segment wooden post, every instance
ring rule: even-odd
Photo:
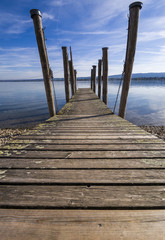
[[[63,60],[64,72],[65,86],[65,90],[66,102],[68,102],[70,97],[69,90],[69,67],[68,58],[68,54],[67,47],[62,47],[63,55]]]
[[[75,93],[77,89],[77,72],[78,71],[74,70],[75,80]]]
[[[93,89],[93,69],[91,69],[91,89]]]
[[[70,77],[70,81],[71,85],[72,97],[75,93],[75,89],[74,78],[74,72],[71,60],[70,59],[69,63]]]
[[[102,78],[101,74],[101,70],[102,60],[100,60],[102,59],[98,60],[98,96],[101,100],[101,78]]]
[[[72,68],[72,77],[71,75],[73,82],[74,92],[75,94],[75,84],[76,86],[75,79],[74,68],[72,54],[72,50],[70,46],[70,56]]]
[[[95,94],[96,90],[96,66],[95,65],[91,66],[93,67],[93,91]]]
[[[35,31],[38,47],[40,58],[42,69],[43,74],[44,82],[46,93],[49,112],[50,117],[54,116],[55,114],[55,108],[52,90],[50,77],[49,70],[49,64],[47,52],[46,47],[44,34],[42,24],[42,19],[41,12],[37,9],[33,9],[31,10],[30,11],[31,17],[33,20]]]
[[[106,105],[107,103],[107,90],[108,86],[107,88],[108,82],[108,48],[106,47],[104,48],[102,48],[103,54],[103,101]]]
[[[136,3],[132,3],[129,7],[130,13],[129,20],[128,33],[127,46],[125,62],[124,69],[124,77],[122,91],[120,103],[119,112],[119,116],[123,118],[125,118],[125,114],[127,101],[128,93],[131,80],[133,66],[135,53],[136,48],[137,36],[138,28],[139,16],[139,12],[142,7],[142,3],[140,2],[134,2]]]

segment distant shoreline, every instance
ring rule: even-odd
[[[165,77],[141,77],[137,78],[133,77],[132,80],[133,81],[138,81],[138,80],[142,81],[145,80],[143,81],[148,80],[146,81],[155,80],[153,81],[165,80]],[[22,80],[0,80],[0,82],[42,82],[45,80],[41,79],[26,79]],[[120,78],[111,78],[111,77],[107,79],[110,81],[119,81],[122,79]],[[79,79],[78,77],[77,81],[90,81],[90,78],[83,78]],[[54,79],[54,81],[64,81],[64,79]]]

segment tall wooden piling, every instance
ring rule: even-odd
[[[68,58],[68,54],[67,47],[62,46],[64,47],[62,47],[63,54],[63,58],[64,74],[65,86],[65,90],[66,102],[68,102],[70,97],[69,90],[69,67]]]
[[[101,70],[102,60],[100,60],[102,59],[98,60],[98,97],[101,98],[101,78],[102,78],[101,74]]]
[[[71,73],[72,72],[71,78],[72,77],[73,84],[74,90],[74,94],[76,90],[75,89],[75,84],[76,86],[75,80],[74,67],[73,63],[72,50],[70,46],[70,58],[72,69]]]
[[[70,59],[69,63],[70,77],[70,81],[71,85],[72,97],[75,93],[75,87],[74,74],[74,70],[72,65],[72,61]]]
[[[137,37],[139,18],[139,12],[142,7],[142,3],[140,2],[133,2],[129,7],[130,13],[129,20],[128,33],[127,46],[125,62],[124,71],[124,77],[122,91],[120,103],[119,112],[119,116],[123,118],[125,117],[125,114],[127,101],[129,89],[130,84],[131,80],[133,66],[135,53],[136,47]]]
[[[93,69],[91,69],[91,89],[93,89]]]
[[[108,48],[106,47],[104,48],[102,48],[103,54],[103,59],[102,57],[103,61],[103,101],[106,105],[107,103],[107,94],[108,90],[107,92],[108,86],[107,87],[108,83]]]
[[[42,69],[43,74],[44,82],[46,93],[49,112],[50,117],[54,116],[55,114],[55,107],[53,98],[53,94],[52,90],[50,77],[49,70],[49,64],[47,52],[46,47],[44,34],[42,24],[42,17],[41,12],[37,9],[33,9],[31,10],[30,11],[31,17],[33,20],[35,31],[38,47],[40,58]]]
[[[95,94],[96,90],[96,66],[95,65],[91,66],[93,67],[93,91]]]
[[[77,72],[78,71],[74,70],[75,80],[75,93],[77,89]]]

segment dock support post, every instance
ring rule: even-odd
[[[142,3],[140,2],[133,2],[129,7],[130,14],[129,19],[128,34],[127,45],[125,61],[124,70],[124,75],[122,91],[120,103],[119,112],[119,116],[123,118],[125,118],[125,114],[127,101],[129,89],[130,84],[131,80],[133,66],[135,53],[136,48],[137,36],[138,28],[139,16],[139,12],[142,7]]]
[[[41,12],[37,9],[33,9],[31,10],[30,11],[31,17],[33,20],[35,31],[38,47],[40,58],[42,69],[44,81],[45,89],[46,93],[49,112],[50,117],[54,116],[55,114],[55,107],[53,98],[53,94],[51,84],[51,82],[49,70],[49,64],[47,52],[46,47],[44,34],[42,24],[42,17]]]
[[[98,60],[98,96],[101,100],[101,78],[102,78],[101,74],[101,70],[102,60],[100,60],[102,59]]]
[[[70,77],[70,81],[71,85],[72,97],[75,93],[75,89],[74,78],[74,70],[72,65],[72,61],[70,59],[69,63]]]
[[[75,93],[75,80],[74,69],[73,62],[72,53],[72,49],[70,46],[70,62],[72,62],[68,64],[70,64],[69,69],[70,67],[70,77],[72,80],[71,79],[73,91],[72,92],[72,97]]]
[[[75,80],[75,93],[77,89],[77,72],[78,71],[74,70]]]
[[[93,91],[95,94],[96,90],[96,66],[95,65],[91,66],[93,67]]]
[[[91,69],[91,89],[93,89],[93,69]]]
[[[65,90],[66,102],[68,102],[70,97],[69,90],[69,67],[68,58],[68,54],[67,47],[62,46],[64,47],[62,47],[63,54],[63,58],[64,74],[65,86]]]
[[[104,48],[102,48],[103,54],[103,101],[106,105],[107,103],[107,90],[108,86],[107,88],[108,82],[108,48],[106,47]]]

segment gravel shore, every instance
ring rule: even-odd
[[[163,139],[165,142],[165,126],[151,126],[144,125],[140,126],[141,128],[150,133],[158,137],[159,138]]]
[[[0,129],[0,146],[5,144],[9,142],[12,138],[27,132],[29,130],[27,129]]]
[[[30,129],[24,128],[26,129],[21,128],[23,129],[11,129],[7,128],[9,129],[0,129],[0,146],[5,144],[7,143],[13,138],[17,136],[27,132]],[[165,142],[165,126],[149,126],[144,125],[140,126],[141,128],[150,133],[164,140]]]

